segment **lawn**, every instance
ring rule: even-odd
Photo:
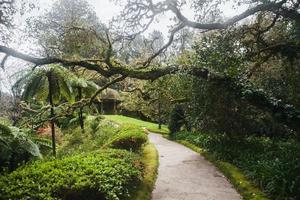
[[[160,129],[158,128],[158,124],[150,122],[143,121],[138,119],[128,117],[120,115],[104,115],[105,118],[112,121],[116,122],[120,124],[132,124],[140,127],[144,127],[148,130],[152,132],[164,134],[168,134],[169,132],[169,131],[166,125],[162,125],[162,128]]]

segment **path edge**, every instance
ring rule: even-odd
[[[214,156],[210,154],[206,151],[199,147],[191,143],[184,140],[174,140],[174,142],[176,142],[200,154],[206,159],[219,169],[220,172],[225,176],[238,192],[242,197],[245,200],[270,200],[265,193],[264,193],[257,187],[247,179],[247,178],[238,168],[231,164],[214,158]],[[164,137],[168,140],[170,138]]]
[[[153,144],[149,142],[143,147],[142,156],[142,162],[144,166],[144,170],[143,179],[142,179],[140,184],[133,194],[131,195],[130,200],[151,200],[152,196],[152,192],[154,189],[158,173],[159,160],[157,159],[159,158],[157,149],[155,148],[154,144]]]

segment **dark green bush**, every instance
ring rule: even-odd
[[[91,153],[68,157],[60,159],[45,162],[39,161],[24,166],[9,174],[0,177],[0,199],[6,200],[10,199],[17,200],[26,199],[35,200],[70,199],[75,200],[80,199],[99,200],[103,199],[110,200],[115,200],[124,199],[129,193],[130,188],[134,188],[138,184],[141,179],[141,168],[138,159],[134,154],[124,150],[106,150]]]
[[[229,162],[241,169],[246,176],[255,183],[274,200],[295,200],[300,198],[300,146],[299,142],[293,140],[283,141],[272,140],[264,137],[254,137],[254,136],[242,138],[229,138],[225,135],[210,135],[201,133],[189,132],[178,132],[176,135],[176,139],[181,140],[185,140],[196,145],[197,145],[206,150],[216,158],[222,160]]]
[[[170,114],[170,117],[168,127],[170,131],[170,137],[173,138],[174,134],[175,133],[179,131],[180,131],[181,127],[185,124],[184,111],[182,107],[183,106],[176,104],[178,105],[175,105]]]
[[[141,128],[137,126],[131,125],[123,125],[121,128],[121,129],[117,135],[104,146],[109,147],[123,149],[129,150],[136,151],[140,150],[143,144],[145,144],[148,140],[147,136]]]
[[[2,124],[0,121],[0,172],[5,168],[9,168],[10,171],[13,170],[23,163],[35,158],[42,158],[40,150],[40,146],[44,146],[42,143],[38,144],[37,142],[38,138],[35,139],[30,133],[30,131],[25,129],[20,129],[14,126]]]

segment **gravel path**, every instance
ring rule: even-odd
[[[158,176],[155,188],[152,194],[152,200],[240,200],[242,199],[232,186],[227,180],[211,163],[204,159],[204,157],[180,144],[167,140],[158,134],[150,133],[149,136],[150,141],[156,146],[159,154],[159,163]]]

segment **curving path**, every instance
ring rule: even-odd
[[[160,165],[158,171],[158,176],[154,190],[152,194],[152,200],[240,200],[242,199],[232,186],[227,180],[211,163],[204,159],[204,157],[180,144],[167,140],[158,134],[150,133],[149,136],[150,141],[156,146],[159,154],[159,161]]]

